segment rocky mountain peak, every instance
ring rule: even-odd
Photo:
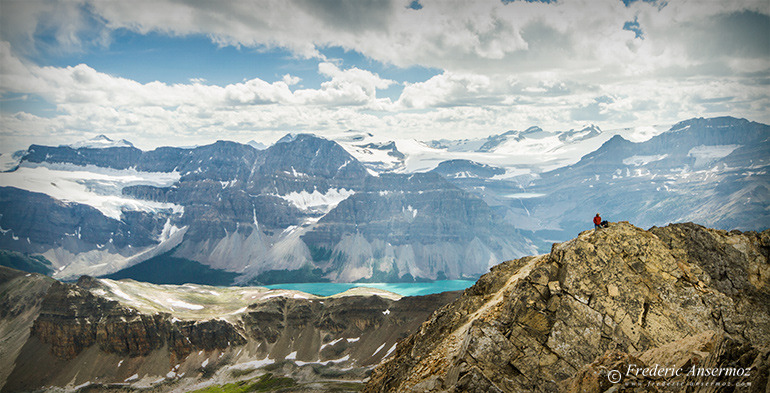
[[[282,173],[287,173],[293,176],[318,176],[326,178],[345,177],[361,178],[365,177],[367,172],[363,165],[336,142],[310,134],[288,134],[266,150],[265,162],[262,166],[263,174]]]
[[[438,173],[445,177],[456,178],[490,178],[496,175],[500,175],[505,173],[505,169],[485,164],[478,163],[474,161],[459,159],[442,161],[432,172]]]
[[[370,392],[413,391],[484,391],[509,392],[603,391],[613,387],[606,373],[629,364],[683,368],[682,375],[676,381],[691,381],[685,375],[692,366],[737,367],[767,370],[770,338],[770,251],[770,229],[762,233],[712,230],[693,224],[678,224],[646,231],[622,221],[602,230],[582,232],[576,239],[554,245],[550,254],[510,261],[496,266],[453,303],[434,313],[419,332],[399,343],[395,356],[378,367],[364,391]],[[761,372],[740,380],[764,387]],[[644,377],[621,375],[624,382],[643,382]]]
[[[585,126],[579,130],[572,130],[564,132],[559,135],[559,140],[566,142],[575,142],[592,138],[600,135],[602,131],[599,127],[593,124]]]
[[[268,148],[268,146],[261,142],[260,142],[253,140],[248,141],[246,144],[258,150],[264,150]]]
[[[685,130],[691,127],[715,127],[738,126],[743,126],[753,123],[745,119],[741,119],[728,116],[722,116],[724,117],[706,118],[701,117],[699,118],[693,118],[682,121],[672,126],[670,130],[673,131]]]
[[[74,149],[85,148],[101,148],[124,147],[134,147],[132,143],[124,139],[121,139],[116,141],[110,138],[103,134],[100,134],[93,138],[86,140],[73,143],[68,146]]]

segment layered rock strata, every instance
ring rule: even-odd
[[[154,286],[144,283],[131,283],[146,296],[161,302],[170,302],[180,310],[172,312],[149,312],[142,306],[126,299],[136,299],[136,293],[127,289],[129,284],[83,277],[75,284],[64,284],[40,275],[23,273],[0,267],[0,289],[4,290],[0,310],[0,328],[13,327],[13,332],[0,331],[13,347],[6,351],[4,340],[1,361],[6,367],[0,389],[4,392],[34,391],[51,388],[77,391],[81,387],[135,389],[153,388],[158,391],[187,390],[214,377],[221,383],[244,378],[265,366],[272,365],[273,371],[312,381],[325,379],[360,381],[373,366],[394,351],[396,341],[409,335],[436,309],[460,296],[456,292],[419,297],[379,296],[361,293],[323,298],[297,292],[254,288],[243,289],[259,295],[235,312],[207,311],[204,306],[166,298],[193,289],[183,286]],[[208,293],[209,299],[226,298],[234,288],[194,287],[197,293]],[[17,305],[5,300],[5,294],[11,294]],[[30,296],[20,296],[30,289],[39,288]],[[24,325],[15,320],[24,315]]]
[[[554,245],[550,254],[511,261],[496,266],[457,300],[439,310],[414,334],[398,344],[396,355],[377,367],[364,392],[493,392],[642,391],[678,391],[673,382],[710,381],[742,386],[764,392],[767,383],[768,347],[770,340],[770,231],[741,233],[712,230],[692,224],[677,224],[645,231],[622,221],[598,232],[587,231],[570,241]],[[742,377],[686,376],[693,366],[708,368],[731,367],[755,370]],[[657,385],[644,385],[644,375],[633,370],[656,367],[682,369],[680,377],[656,376]],[[723,391],[706,386],[694,384],[689,391]]]

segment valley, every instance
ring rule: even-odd
[[[0,177],[0,271],[1,391],[196,391],[242,390],[403,392],[408,391],[604,391],[613,387],[606,375],[613,368],[667,361],[767,370],[768,308],[768,231],[770,126],[734,118],[690,119],[631,142],[632,129],[608,133],[594,126],[579,131],[549,132],[536,128],[465,141],[385,141],[369,134],[346,133],[336,141],[309,134],[290,134],[269,147],[223,141],[191,148],[161,147],[147,152],[106,137],[65,146],[35,146],[15,155]],[[612,222],[608,229],[586,231],[595,212]],[[740,382],[766,386],[767,380],[746,377]]]
[[[680,0],[234,0],[228,1],[0,0],[0,393],[770,393],[770,0],[710,1]]]
[[[83,276],[75,283],[62,283],[43,275],[0,267],[0,331],[3,392],[50,391],[210,391],[256,389],[287,391],[441,392],[446,391],[559,392],[605,391],[617,387],[716,382],[760,390],[767,386],[770,288],[770,231],[750,232],[715,230],[689,223],[644,230],[622,221],[598,231],[588,230],[569,241],[554,244],[550,253],[501,262],[466,290],[421,296],[403,296],[376,288],[358,287],[326,298],[294,290],[257,287],[217,287],[193,284],[159,285],[127,280],[116,281]],[[674,369],[705,368],[743,369],[742,374],[715,378],[687,374],[662,379],[643,374],[625,374],[615,381],[613,372],[634,368],[645,369],[656,365]]]
[[[301,386],[343,386],[357,391],[374,365],[394,351],[397,341],[416,330],[433,311],[459,296],[459,291],[416,297],[404,297],[384,290],[359,288],[328,297],[321,297],[290,290],[272,290],[260,287],[215,287],[196,285],[156,285],[133,281],[115,281],[84,276],[74,284],[62,284],[44,276],[0,267],[0,291],[3,295],[0,334],[4,349],[0,358],[5,370],[0,383],[3,392],[32,391],[56,387],[69,391],[96,391],[120,388],[135,391],[150,388],[162,391],[190,391],[212,385],[238,382],[260,377],[267,372]]]

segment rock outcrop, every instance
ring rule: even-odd
[[[146,315],[113,301],[94,295],[88,290],[76,285],[69,285],[55,282],[44,298],[40,314],[33,324],[31,334],[50,347],[53,354],[58,358],[65,360],[73,359],[85,349],[96,344],[103,352],[129,356],[144,356],[165,346],[178,358],[183,358],[194,350],[205,350],[224,349],[231,345],[243,345],[247,341],[232,324],[219,320],[195,321],[172,321],[169,314]]]
[[[42,300],[49,288],[55,281],[50,278],[40,274],[29,273],[29,274],[2,266],[0,268],[0,388],[4,385],[25,342],[29,339],[30,329],[41,308]]]
[[[211,378],[219,371],[218,382],[227,382],[267,365],[274,365],[273,371],[311,380],[360,380],[379,362],[394,351],[396,342],[414,332],[433,311],[457,298],[459,291],[418,297],[403,297],[383,291],[383,296],[351,293],[320,298],[299,292],[261,288],[221,288],[189,285],[160,287],[145,283],[102,280],[84,276],[75,284],[65,284],[38,274],[27,274],[0,266],[0,337],[4,340],[0,353],[0,389],[4,392],[36,391],[49,386],[74,391],[85,384],[106,388],[135,384],[137,389],[153,386],[160,391],[180,389]],[[160,303],[171,304],[170,312],[149,311]],[[200,304],[180,301],[198,299]],[[220,311],[223,303],[228,311]]]
[[[376,368],[364,392],[568,392],[641,391],[733,391],[721,385],[766,392],[770,330],[770,229],[761,233],[711,230],[692,224],[677,224],[645,231],[622,221],[597,232],[587,230],[571,241],[554,245],[550,254],[505,262],[495,267],[454,302],[437,311],[416,333],[399,343],[395,355]],[[698,374],[699,369],[733,368],[719,376]],[[679,375],[651,375],[653,367],[680,370]]]

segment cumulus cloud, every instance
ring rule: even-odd
[[[72,132],[102,132],[109,129],[137,142],[157,140],[156,134],[191,141],[216,139],[225,131],[234,139],[253,140],[253,132],[277,133],[301,130],[332,133],[349,128],[377,130],[423,137],[483,135],[536,124],[551,129],[571,128],[582,122],[597,122],[604,128],[669,123],[695,116],[733,115],[768,122],[770,62],[770,8],[766,0],[731,1],[636,1],[627,6],[621,0],[563,0],[552,3],[488,0],[420,0],[421,9],[410,8],[411,0],[367,1],[333,0],[325,1],[297,0],[205,2],[166,0],[119,2],[108,0],[82,0],[61,2],[4,2],[0,20],[0,93],[39,96],[57,108],[52,116],[28,113],[4,114],[0,131],[6,140],[44,133],[69,138]],[[86,64],[69,67],[45,67],[34,64],[35,51],[53,48],[78,51],[96,39],[97,45],[108,46],[111,32],[121,29],[174,36],[203,35],[218,45],[265,49],[284,48],[301,58],[316,59],[322,83],[314,88],[301,86],[301,79],[288,73],[273,81],[255,78],[219,87],[197,78],[183,84],[145,83],[109,75]],[[391,67],[423,66],[441,70],[423,81],[407,82],[385,78],[369,70],[332,62],[321,53],[328,47],[340,47]],[[399,84],[401,93],[392,100],[376,94]]]
[[[599,67],[603,64],[625,64],[641,62],[634,70],[653,64],[687,64],[710,56],[734,55],[767,57],[768,7],[764,0],[733,2],[704,1],[633,2],[627,7],[621,0],[566,0],[552,3],[488,0],[422,0],[420,10],[409,8],[410,0],[328,1],[287,0],[208,2],[182,2],[170,0],[119,2],[108,0],[82,0],[52,4],[32,1],[4,3],[3,39],[32,41],[40,30],[54,31],[59,43],[76,45],[94,26],[110,30],[123,28],[142,33],[156,32],[174,35],[202,34],[221,45],[256,47],[283,47],[303,57],[321,57],[319,49],[336,46],[355,51],[375,60],[404,67],[418,65],[453,71],[516,72],[538,70],[572,70],[577,66]],[[639,33],[622,29],[626,23],[634,23]]]
[[[490,104],[499,103],[505,94],[506,84],[493,84],[489,77],[477,74],[445,72],[426,81],[406,85],[397,103],[407,108],[416,108],[421,109],[435,107],[460,106],[472,104]],[[491,98],[492,102],[483,99],[483,97]]]
[[[388,88],[394,81],[383,79],[374,73],[356,68],[341,70],[334,64],[322,61],[319,65],[319,74],[331,79],[322,83],[320,89],[305,89],[296,91],[295,95],[298,101],[307,104],[363,105],[376,100],[376,90]]]
[[[283,81],[286,85],[290,86],[295,85],[301,82],[301,78],[297,77],[298,76],[293,76],[289,74],[285,74],[282,78]]]
[[[21,60],[12,53],[9,43],[0,41],[0,94],[33,94],[41,97],[56,107],[57,114],[53,117],[42,117],[23,112],[3,115],[0,132],[3,142],[21,148],[47,135],[46,140],[64,142],[71,139],[72,131],[119,134],[147,148],[163,139],[175,145],[180,140],[208,140],[221,138],[223,130],[232,137],[262,131],[331,130],[349,123],[351,127],[363,124],[353,118],[360,115],[357,110],[345,107],[378,108],[391,101],[377,97],[376,92],[394,83],[371,72],[355,68],[342,69],[330,63],[319,63],[319,73],[328,78],[318,89],[290,89],[300,79],[287,75],[272,83],[257,78],[224,86],[211,85],[197,79],[185,84],[168,84],[160,82],[142,83],[100,72],[85,64],[67,67],[41,67]]]

